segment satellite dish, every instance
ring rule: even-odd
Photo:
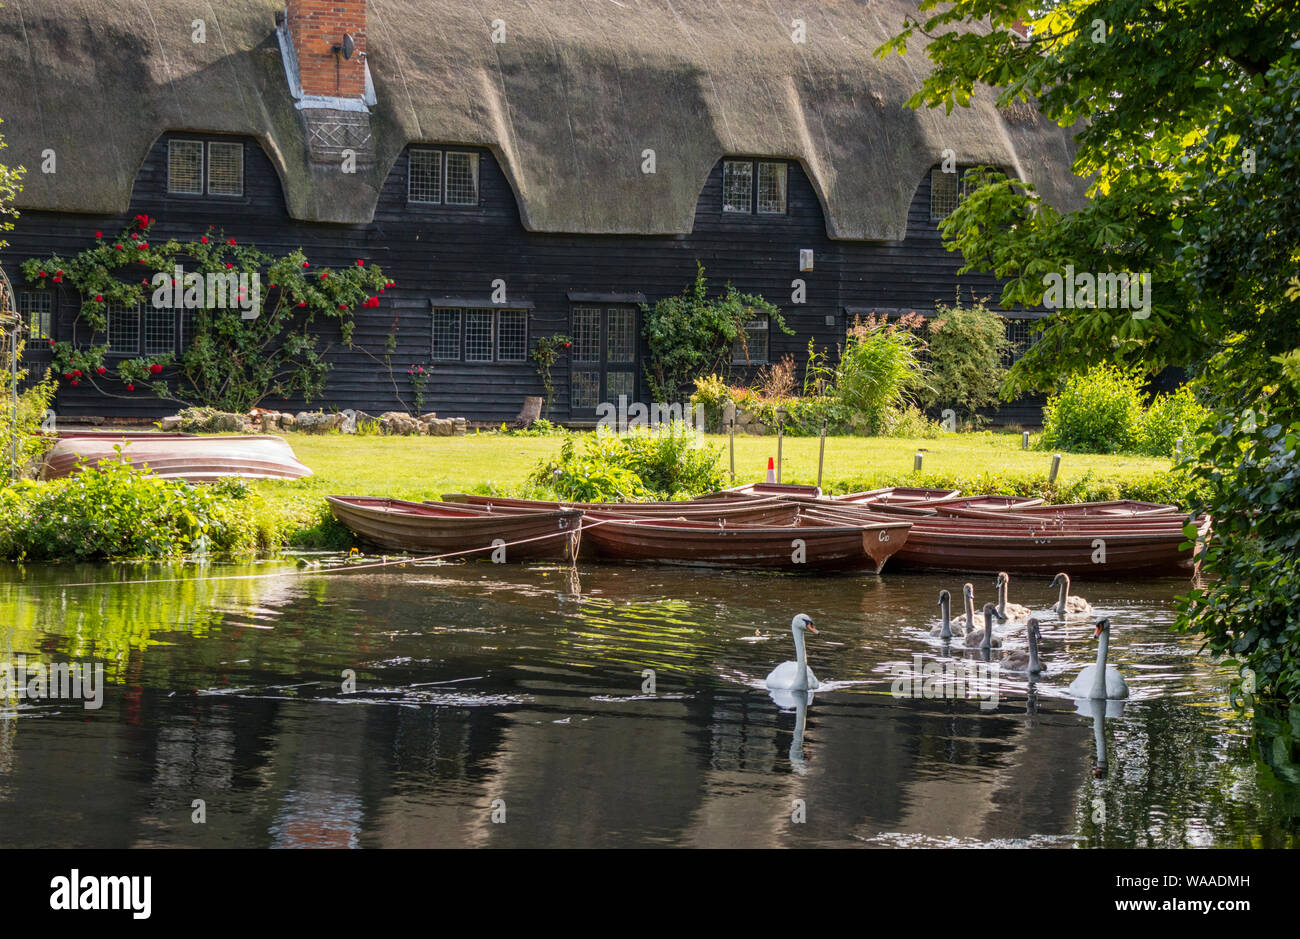
[[[342,45],[342,52],[344,60],[350,60],[353,54],[355,47],[355,43],[354,39],[350,33],[345,33]]]

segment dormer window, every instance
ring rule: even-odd
[[[455,206],[477,206],[479,201],[479,172],[478,153],[418,148],[410,150],[408,178],[408,201],[414,203]]]
[[[169,194],[197,196],[242,197],[244,193],[244,146],[242,142],[183,139],[168,140],[168,167],[167,190]]]
[[[964,173],[956,170],[950,172],[934,168],[931,172],[930,220],[937,222],[947,218],[956,209],[962,195]]]
[[[723,167],[723,213],[739,214],[784,215],[787,210],[787,190],[788,164],[778,161],[726,160]]]

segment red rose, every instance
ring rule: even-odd
[[[75,379],[71,381],[71,385],[75,386],[79,385],[79,381]]]
[[[300,308],[307,306],[306,301],[299,301],[297,305]]]
[[[62,376],[66,379],[71,379],[73,375],[69,372],[65,372]]]
[[[339,304],[338,307],[341,310],[346,310],[347,308],[346,304]]]
[[[381,294],[385,292],[385,288],[382,287],[377,291]]]
[[[356,261],[356,265],[359,266],[364,266],[364,260],[362,259],[357,259]]]
[[[156,375],[161,373],[163,369],[162,364],[154,363],[149,365],[149,369],[150,373]]]
[[[128,384],[127,386],[127,390],[130,391],[134,391],[135,389],[134,385],[132,384]]]
[[[563,344],[565,348],[569,348],[571,344],[570,342],[566,342]]]
[[[229,262],[226,262],[225,265],[226,268],[229,269],[233,268],[233,264]]]
[[[62,282],[62,278],[61,276],[57,276],[52,279],[54,283],[60,283]]]
[[[96,231],[95,236],[98,239],[102,238],[102,231]]]
[[[147,250],[149,246],[147,243],[142,242],[142,243],[137,244],[137,250]]]
[[[200,240],[202,244],[207,244],[209,240],[207,236],[202,236]]]
[[[235,246],[237,241],[233,238],[229,238],[227,243],[231,246]]]
[[[96,374],[101,375],[105,374],[107,370],[102,366],[96,368]]]
[[[276,289],[276,284],[272,283],[270,283],[268,289],[272,290]]]
[[[102,294],[96,294],[95,298],[96,302],[103,302],[103,298]]]
[[[46,278],[48,273],[44,271],[40,271],[38,275],[39,278]]]
[[[81,378],[83,373],[82,374],[81,370],[74,369],[71,375],[75,378]]]
[[[305,269],[309,267],[310,266],[308,261],[304,261],[303,263],[302,261],[302,267]]]
[[[320,279],[327,279],[328,275],[328,271],[324,271],[319,275]]]
[[[55,271],[56,275],[61,276],[63,275],[64,271],[60,269]]]
[[[115,243],[114,248],[119,251],[124,250],[123,245],[121,244],[116,244]]]

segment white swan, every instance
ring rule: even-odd
[[[811,668],[807,666],[803,632],[807,630],[814,634],[818,633],[808,616],[801,613],[794,617],[791,625],[796,651],[796,661],[786,661],[777,666],[766,678],[766,686],[770,689],[800,691],[817,689],[820,685]]]
[[[1092,606],[1087,600],[1079,596],[1069,595],[1070,581],[1068,574],[1062,572],[1055,575],[1050,586],[1060,585],[1058,602],[1055,607],[1058,616],[1063,617],[1070,613],[1083,614],[1092,612]]]
[[[1123,677],[1115,666],[1107,664],[1110,622],[1107,617],[1097,620],[1095,636],[1099,641],[1096,663],[1083,669],[1069,686],[1068,691],[1074,698],[1105,699],[1123,699],[1128,697],[1129,689]]]
[[[1039,658],[1040,625],[1037,619],[1031,617],[1026,624],[1029,646],[1028,651],[1017,650],[1009,652],[1001,658],[1001,667],[1008,671],[1027,674],[1033,676],[1042,673],[1044,669]]]
[[[988,602],[983,609],[985,624],[984,629],[968,631],[965,637],[965,646],[972,648],[976,647],[986,650],[993,648],[1000,648],[1002,644],[1000,640],[993,635],[993,620],[996,613],[996,608],[994,604]]]
[[[945,589],[940,591],[938,604],[941,610],[941,624],[932,627],[930,635],[949,641],[953,636],[950,619],[950,592]]]
[[[1009,582],[1009,576],[1006,571],[998,573],[995,582],[998,597],[997,610],[1001,621],[1011,620],[1020,621],[1027,619],[1032,612],[1029,608],[1019,604],[1008,602]]]

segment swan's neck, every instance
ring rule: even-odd
[[[991,612],[985,612],[985,621],[984,632],[981,644],[981,648],[986,649],[990,649],[992,636],[993,622],[993,617]]]
[[[974,628],[974,605],[973,596],[966,594],[965,601],[966,625],[966,629],[968,633],[973,632]]]
[[[1069,584],[1069,580],[1066,576],[1061,582],[1057,607],[1058,615],[1064,615],[1066,611],[1066,602]]]
[[[1041,671],[1036,630],[1030,630],[1028,635],[1029,647],[1029,667],[1032,672],[1036,672]]]
[[[797,676],[801,679],[806,678],[806,654],[804,640],[802,631],[794,628],[793,633],[796,652]]]
[[[1105,720],[1104,716],[1105,712],[1104,705],[1094,705],[1093,717],[1096,761],[1098,770],[1104,775],[1108,767],[1107,752],[1104,731]]]
[[[952,635],[950,621],[950,606],[949,601],[945,599],[941,603],[941,630],[940,637],[946,639],[951,638]]]
[[[1006,609],[1008,588],[1007,581],[999,579],[997,591],[998,599],[997,607],[1000,614],[1005,617],[1006,615]]]
[[[1105,673],[1108,650],[1108,632],[1103,631],[1099,640],[1094,681],[1092,687],[1091,698],[1107,698]]]

